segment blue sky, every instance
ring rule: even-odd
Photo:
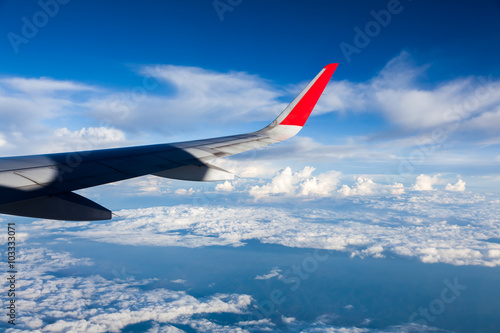
[[[221,22],[211,1],[168,2],[142,1],[109,1],[104,4],[97,1],[78,2],[70,0],[40,31],[28,44],[20,46],[18,55],[14,54],[8,40],[2,40],[2,60],[6,64],[5,74],[52,77],[122,86],[134,78],[121,66],[137,64],[170,64],[194,66],[221,71],[233,70],[250,72],[283,84],[307,79],[321,65],[331,62],[346,64],[338,45],[343,41],[352,43],[355,25],[361,27],[373,19],[369,12],[387,9],[388,2],[353,1],[344,3],[287,1],[235,1],[238,5],[231,11],[225,11]],[[348,78],[354,81],[367,80],[382,68],[387,61],[403,50],[407,50],[421,63],[436,63],[430,82],[471,75],[498,75],[499,65],[495,62],[498,42],[498,1],[481,1],[472,5],[466,1],[433,2],[425,1],[401,1],[399,14],[394,14],[389,24],[360,55],[353,57],[353,63],[348,66],[340,66],[336,75],[338,79]],[[40,8],[35,1],[19,4],[13,1],[3,1],[1,5],[4,31],[20,34],[23,15],[30,19]]]
[[[72,223],[0,216],[1,222],[16,221],[23,244],[20,263],[30,274],[19,299],[25,311],[22,329],[157,332],[203,331],[368,332],[470,331],[471,327],[487,332],[498,332],[498,271],[500,264],[499,194],[500,138],[500,1],[491,1],[277,1],[225,0],[214,1],[0,1],[0,156],[36,154],[181,141],[255,131],[271,122],[315,75],[328,63],[340,64],[304,129],[296,137],[278,144],[213,162],[239,176],[234,181],[219,183],[181,182],[150,176],[78,191],[117,213],[112,221],[99,223]],[[424,326],[416,326],[412,314],[439,301],[447,281],[459,281],[469,288]],[[317,266],[296,293],[287,282],[287,270],[315,259]],[[274,289],[282,290],[290,300],[268,315],[261,307]],[[136,252],[163,263],[145,268],[138,261],[131,264],[125,254]],[[324,262],[313,256],[319,251],[329,251]],[[52,282],[45,294],[40,280]],[[88,284],[102,285],[101,291],[88,289]],[[386,269],[393,273],[393,280],[386,282]],[[185,313],[180,303],[191,306]]]

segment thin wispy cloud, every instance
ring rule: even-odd
[[[500,103],[500,81],[490,77],[470,77],[441,82],[432,88],[424,88],[421,81],[429,65],[418,66],[413,62],[409,53],[404,52],[390,61],[375,77],[364,83],[357,83],[345,80],[338,82],[329,86],[319,103],[318,108],[321,113],[337,111],[350,112],[379,112],[395,125],[410,129],[427,129],[459,122],[467,126],[470,121],[477,128],[482,124],[487,125],[480,119],[495,117]]]

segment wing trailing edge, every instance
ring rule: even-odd
[[[191,164],[191,165],[184,166],[163,171],[153,174],[153,175],[172,179],[192,181],[218,181],[233,180],[235,175],[223,169],[209,164],[205,164],[195,165]]]
[[[5,214],[47,219],[75,221],[89,221],[108,220],[112,218],[112,212],[98,204],[82,196],[72,192],[68,192],[57,195],[47,196],[6,204],[0,206],[0,212]]]

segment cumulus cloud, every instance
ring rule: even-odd
[[[330,172],[323,173],[315,177],[308,176],[300,185],[300,195],[305,196],[328,196],[336,188],[339,181],[340,172],[332,171],[328,171]]]
[[[275,175],[270,182],[261,186],[253,186],[248,193],[257,200],[262,198],[276,195],[289,196],[320,196],[318,197],[327,196],[336,188],[339,182],[340,172],[332,171],[321,174],[316,177],[311,175],[316,168],[310,167],[306,167],[297,172],[293,172],[290,167],[286,167]]]
[[[193,195],[195,192],[196,191],[192,188],[187,189],[181,188],[174,191],[174,193],[178,195]]]
[[[162,177],[154,176],[148,176],[142,177],[137,179],[129,180],[127,184],[128,187],[136,188],[140,193],[133,193],[133,195],[155,195],[160,196],[171,192],[170,187],[172,181],[168,179]]]
[[[216,191],[232,192],[235,188],[233,184],[230,182],[229,181],[225,181],[224,183],[217,184],[215,188]]]
[[[433,185],[438,184],[442,181],[439,178],[440,175],[428,176],[430,175],[420,174],[416,179],[416,183],[412,186],[412,190],[417,191],[434,191]]]
[[[382,194],[395,195],[400,195],[405,193],[403,184],[397,183],[390,185],[375,183],[370,177],[359,176],[353,186],[343,184],[340,189],[336,190],[340,184],[341,173],[333,170],[314,176],[313,173],[316,170],[312,167],[306,167],[297,172],[293,172],[291,167],[287,167],[274,175],[270,182],[263,185],[256,185],[251,187],[249,191],[250,196],[254,197],[256,201],[260,199],[269,197],[276,198],[282,197],[287,198],[293,197],[298,198],[309,198],[336,197],[339,195],[344,197],[355,196],[378,195]]]
[[[403,184],[399,183],[395,183],[394,185],[384,185],[375,183],[373,180],[367,177],[358,177],[356,182],[354,186],[350,187],[347,185],[342,185],[341,189],[338,190],[339,193],[344,196],[361,196],[379,194],[383,194],[400,195],[405,193]]]
[[[347,185],[343,185],[339,192],[345,196],[358,195],[366,195],[373,194],[376,185],[371,179],[364,177],[359,177],[357,180],[355,187],[351,188]]]
[[[242,321],[237,324],[240,326],[265,326],[266,328],[270,326],[277,326],[269,319],[259,319],[261,320]]]
[[[449,182],[446,186],[446,190],[449,191],[464,192],[466,183],[461,179],[460,179],[453,185],[450,183]]]

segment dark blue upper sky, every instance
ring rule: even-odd
[[[353,45],[356,25],[363,30],[368,22],[372,21],[371,11],[379,12],[387,8],[390,1],[355,1],[337,2],[325,0],[303,1],[234,1],[237,5],[222,13],[225,20],[221,21],[212,1],[73,1],[60,6],[59,11],[28,43],[19,45],[19,53],[15,53],[6,34],[12,32],[21,35],[24,16],[31,21],[40,8],[36,1],[1,1],[0,16],[4,32],[0,44],[0,56],[3,74],[30,76],[44,76],[116,85],[126,84],[135,78],[122,66],[160,63],[195,66],[222,71],[232,70],[245,71],[283,82],[301,81],[320,66],[332,62],[347,63],[338,45],[343,42]],[[431,81],[462,76],[491,74],[498,76],[500,69],[498,62],[500,39],[500,1],[415,1],[401,0],[397,14],[393,14],[390,21],[360,54],[352,54],[352,63],[339,67],[337,77],[358,81],[369,79],[384,66],[387,61],[403,50],[410,52],[419,62],[436,64],[428,74]]]

